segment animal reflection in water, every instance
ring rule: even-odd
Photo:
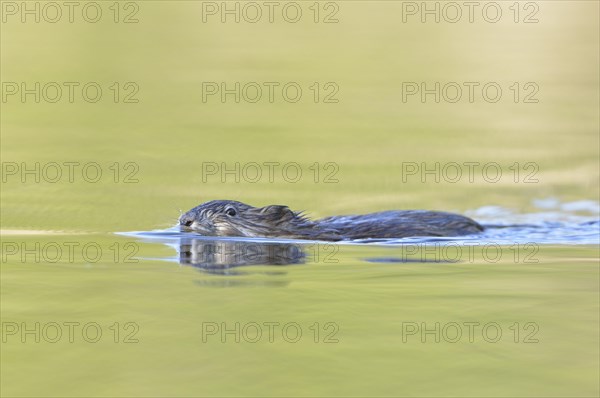
[[[253,265],[285,265],[302,264],[310,261],[314,261],[316,256],[320,255],[325,257],[330,256],[338,249],[333,244],[317,245],[289,243],[228,240],[217,240],[195,239],[181,239],[179,246],[179,263],[190,265],[212,273],[225,273],[230,274],[229,269],[239,267]]]

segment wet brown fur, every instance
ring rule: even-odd
[[[483,231],[483,227],[470,218],[456,214],[444,212],[419,210],[387,211],[363,215],[335,216],[312,221],[300,213],[291,211],[287,206],[274,205],[257,208],[240,202],[227,200],[217,200],[207,202],[191,209],[180,217],[179,224],[184,230],[191,230],[207,236],[232,236],[321,240],[332,241],[377,238],[398,238],[420,236],[458,236],[478,233]]]

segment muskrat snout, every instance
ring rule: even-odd
[[[189,216],[187,213],[185,214],[183,214],[179,219],[179,225],[183,227],[191,227],[194,222],[194,218]]]
[[[204,216],[199,212],[193,209],[180,216],[178,223],[181,231],[194,231],[202,234],[211,236],[215,235],[214,230],[214,226],[213,221],[208,218]]]

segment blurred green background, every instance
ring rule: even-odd
[[[58,23],[44,21],[46,2],[2,2],[1,53],[1,158],[7,163],[98,162],[104,173],[99,183],[89,183],[76,175],[75,182],[21,182],[18,175],[4,176],[1,195],[3,241],[26,243],[90,239],[106,247],[120,240],[112,232],[163,228],[173,225],[181,211],[211,199],[234,199],[256,205],[285,204],[315,217],[389,209],[423,208],[462,212],[494,204],[526,212],[535,198],[556,197],[563,201],[599,198],[599,5],[591,1],[497,2],[503,14],[497,23],[485,21],[480,3],[469,23],[466,6],[458,23],[406,14],[409,6],[423,7],[423,2],[368,1],[298,2],[303,18],[289,24],[280,13],[286,2],[279,3],[272,24],[265,13],[259,23],[220,21],[220,15],[202,15],[206,7],[222,7],[223,2],[179,1],[97,2],[103,13],[99,23],[87,23],[81,14],[85,1],[75,9],[73,23],[68,22],[66,6]],[[308,395],[355,396],[598,396],[598,247],[549,247],[542,250],[539,264],[406,265],[366,264],[360,260],[376,248],[345,248],[340,253],[340,264],[293,268],[271,277],[266,268],[230,280],[151,260],[132,265],[61,260],[58,264],[23,263],[14,257],[2,264],[2,322],[95,321],[103,325],[134,320],[140,325],[140,344],[22,344],[14,339],[2,346],[2,396],[152,395],[219,396]],[[539,323],[543,340],[537,344],[401,344],[399,323],[405,320],[429,322],[456,320]],[[301,344],[203,344],[198,335],[201,321],[253,321],[338,322],[341,342],[327,347],[303,340]],[[304,91],[298,103],[285,102],[277,89],[274,102],[219,101],[218,94],[203,102],[203,83],[297,82]],[[298,162],[304,177],[293,184],[276,174],[273,184],[264,178],[255,183],[202,175],[203,163]],[[465,176],[456,183],[402,175],[402,163],[497,162],[504,172],[498,183],[485,182],[478,167],[473,184]],[[504,90],[498,103],[485,102],[477,88],[472,104],[465,93],[457,104],[412,96],[403,102],[403,83],[496,83]],[[76,88],[73,104],[65,94],[56,104],[7,94],[10,83],[99,83],[104,93],[97,103],[87,103]],[[310,86],[334,83],[337,103],[314,102]],[[139,255],[150,259],[173,254],[164,246],[146,246]],[[128,161],[137,164],[136,183],[122,183]],[[337,183],[323,183],[325,163],[335,163]],[[536,183],[523,183],[526,162],[537,165]],[[124,103],[125,83],[135,83],[137,103]],[[537,86],[536,103],[524,103],[526,82]],[[23,4],[42,13],[38,24],[30,14],[21,22]],[[315,184],[311,167],[317,161],[322,173]],[[118,184],[111,181],[115,161],[121,170]],[[511,86],[520,82],[520,100],[515,103]],[[23,231],[45,231],[43,236],[23,237]],[[113,82],[119,82],[121,95],[115,104]],[[513,179],[515,161],[521,170],[518,182]],[[332,11],[337,23],[322,23]],[[137,23],[122,23],[131,12]]]
[[[487,23],[478,12],[473,23],[457,23],[420,23],[419,15],[402,17],[403,2],[338,2],[337,23],[313,23],[312,3],[301,3],[304,17],[297,24],[288,23],[276,12],[274,22],[244,23],[221,23],[218,14],[202,22],[203,2],[151,2],[138,2],[137,24],[114,23],[111,4],[103,3],[103,18],[96,24],[87,23],[75,12],[75,23],[20,23],[19,15],[7,17],[2,29],[2,82],[81,82],[99,82],[104,96],[96,103],[86,103],[77,90],[75,103],[68,103],[66,89],[61,102],[36,104],[30,95],[24,105],[16,94],[2,104],[2,157],[5,162],[96,161],[110,177],[108,167],[115,162],[139,164],[138,184],[88,183],[22,184],[13,176],[3,191],[3,222],[6,227],[100,231],[147,229],[171,223],[179,212],[209,199],[230,198],[262,205],[275,202],[310,211],[314,216],[395,208],[435,208],[458,211],[494,204],[525,209],[532,197],[559,196],[563,200],[592,198],[598,194],[598,5],[593,2],[542,2],[536,15],[538,23],[514,23],[510,5],[502,3],[503,16],[498,23]],[[464,177],[457,183],[422,183],[418,176],[402,181],[402,162],[463,162],[500,163],[507,177],[492,185],[479,177],[473,185]],[[217,176],[202,182],[202,162],[224,162],[231,168],[235,162],[299,162],[306,177],[295,183],[259,181],[223,184]],[[298,82],[303,89],[302,99],[295,104],[279,99],[235,103],[230,95],[224,104],[215,95],[202,102],[202,82],[242,82]],[[459,103],[420,101],[417,94],[402,102],[402,82],[442,82],[497,82],[504,90],[498,103],[487,103],[478,92],[473,103],[468,103],[466,89]],[[538,184],[514,184],[509,167],[516,162],[539,164]],[[339,164],[338,184],[313,183],[309,168],[315,162]],[[314,103],[309,85],[334,81],[338,86],[337,103]],[[113,103],[112,82],[135,82],[139,103]],[[515,83],[536,83],[538,103],[514,103],[511,85]],[[521,5],[520,19],[533,12]],[[321,17],[332,11],[320,3]],[[133,11],[122,6],[120,17]]]

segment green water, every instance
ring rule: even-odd
[[[113,2],[99,2],[103,15],[99,23],[87,23],[76,11],[74,23],[25,20],[2,1],[1,74],[2,235],[1,298],[2,329],[0,394],[9,396],[599,396],[599,274],[597,245],[543,245],[530,263],[506,246],[501,261],[489,262],[480,254],[457,263],[372,262],[366,259],[398,257],[399,248],[340,245],[331,261],[311,256],[303,265],[238,267],[228,276],[177,263],[176,250],[163,244],[146,242],[114,232],[158,230],[173,225],[180,213],[206,200],[230,198],[257,205],[284,204],[315,217],[405,208],[423,208],[462,212],[493,205],[525,213],[533,210],[533,199],[556,197],[562,202],[599,199],[598,2],[537,1],[536,23],[521,23],[534,9],[521,4],[518,24],[509,2],[499,2],[504,16],[496,23],[485,22],[477,12],[473,23],[421,22],[418,15],[402,21],[403,2],[354,1],[319,4],[319,21],[334,10],[338,23],[313,23],[313,2],[299,2],[304,17],[297,23],[286,22],[276,12],[274,21],[220,23],[218,14],[202,21],[203,2],[188,1],[120,3],[119,21],[134,10],[138,23],[113,23]],[[503,90],[499,102],[463,99],[455,103],[411,96],[403,103],[403,83],[496,82]],[[203,103],[203,82],[280,83],[296,82],[304,92],[297,103],[264,97],[256,103],[212,96]],[[484,179],[477,167],[473,183],[465,175],[457,181],[403,173],[408,164],[498,163],[503,177],[494,182]],[[213,163],[232,169],[236,164],[279,162],[272,183],[264,166],[262,179],[203,174]],[[29,88],[55,81],[64,88],[62,99],[51,104],[52,86],[36,104],[34,95],[6,94],[24,81]],[[96,83],[104,90],[97,103],[84,101],[78,89],[71,104],[63,82]],[[294,161],[303,173],[297,182],[279,172]],[[103,171],[98,181],[80,170],[93,162]],[[62,165],[62,177],[53,182],[52,162]],[[22,168],[32,169],[40,163],[40,182]],[[65,162],[77,162],[72,183]],[[472,340],[464,323],[477,322]],[[461,325],[462,337],[455,342],[453,325]],[[323,102],[335,87],[337,103]],[[482,334],[484,324],[501,329],[498,341],[492,327]],[[523,103],[534,87],[536,103]],[[519,102],[514,102],[514,83],[519,82]],[[319,101],[314,101],[314,82],[319,84]],[[256,324],[263,335],[254,341]]]

